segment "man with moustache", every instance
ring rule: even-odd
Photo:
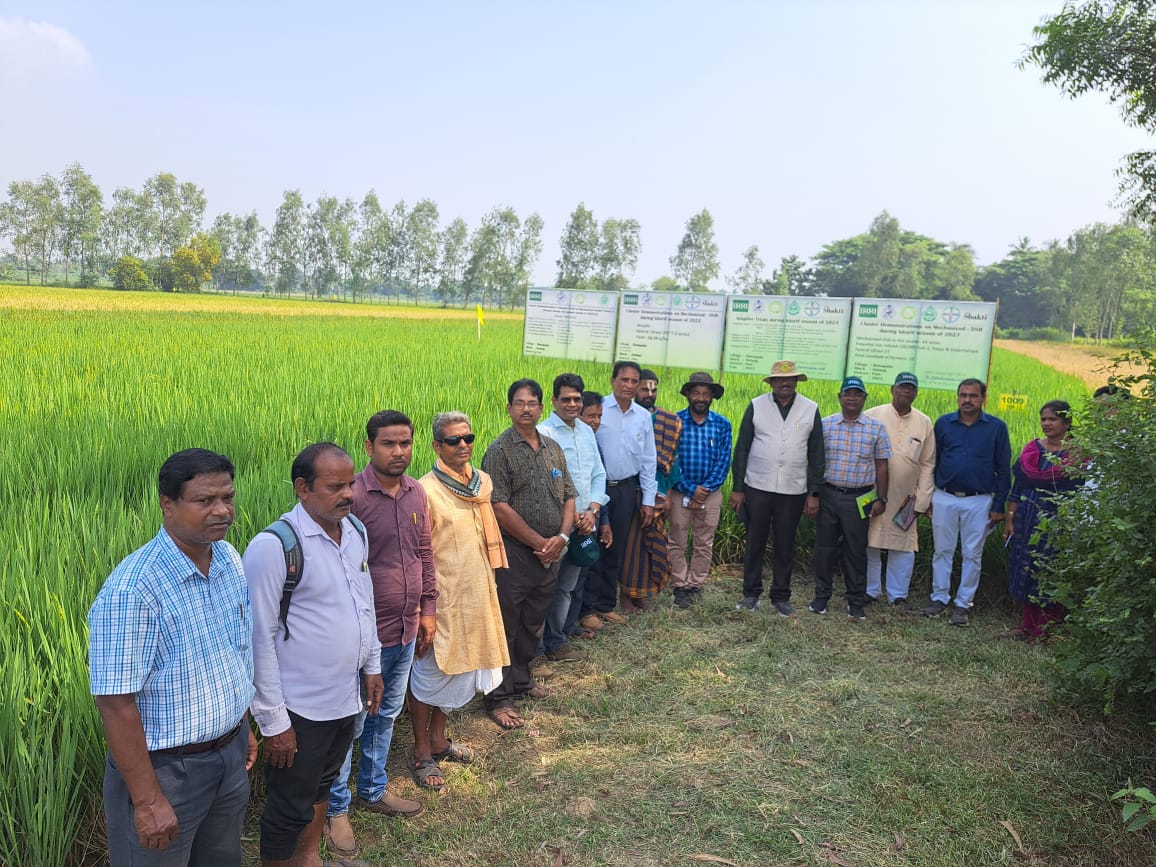
[[[171,455],[159,469],[158,488],[163,527],[152,540],[124,559],[109,576],[88,613],[90,684],[108,744],[103,790],[110,863],[117,865],[240,865],[242,857],[241,834],[249,793],[248,773],[257,755],[257,743],[244,717],[254,690],[251,615],[240,556],[223,538],[234,520],[234,467],[227,457],[202,449],[189,449]]]
[[[960,542],[962,549],[961,577],[952,608],[950,624],[968,626],[968,612],[979,584],[982,552],[988,529],[1004,519],[1006,503],[1011,487],[1011,450],[1008,429],[1003,421],[982,411],[986,400],[986,384],[976,378],[967,378],[957,386],[957,411],[942,416],[935,422],[936,458],[931,514],[934,543],[931,604],[922,612],[929,617],[938,617],[951,603],[950,582],[956,544]]]
[[[826,468],[816,527],[814,559],[815,569],[815,596],[808,609],[815,614],[826,614],[831,594],[836,561],[840,559],[847,593],[848,617],[853,623],[865,620],[866,547],[869,518],[881,515],[888,502],[889,481],[888,466],[891,450],[886,430],[880,422],[862,414],[867,392],[861,377],[851,376],[843,380],[839,394],[841,412],[822,419]],[[866,510],[861,499],[873,492],[874,496]]]
[[[263,531],[250,542],[243,559],[253,609],[255,694],[250,709],[265,738],[266,799],[260,822],[260,849],[263,867],[318,867],[320,843],[330,789],[351,746],[355,721],[362,708],[371,716],[377,713],[382,699],[381,660],[367,542],[349,516],[354,501],[355,467],[349,455],[335,443],[323,442],[307,446],[294,460],[290,471],[299,504],[280,518],[290,526],[303,555],[303,565],[283,621],[279,618],[287,571],[284,545],[279,537]],[[363,862],[345,861],[346,865],[367,865]]]
[[[389,793],[386,767],[395,721],[403,709],[412,659],[429,647],[436,629],[437,586],[426,497],[423,488],[406,473],[413,456],[413,424],[406,415],[393,409],[375,413],[366,424],[365,450],[370,463],[355,477],[352,512],[365,526],[369,548],[368,564],[373,586],[378,638],[381,644],[381,671],[384,693],[376,716],[359,715],[354,734],[360,749],[356,785],[361,809],[386,816],[413,817],[422,811],[421,803]],[[351,767],[351,749],[331,790],[324,837],[334,854],[352,857],[357,848],[348,818],[351,795],[347,782]]]
[[[613,544],[602,552],[599,562],[587,574],[581,623],[588,628],[597,629],[602,620],[623,624],[627,619],[613,610],[617,604],[625,543],[637,515],[640,526],[647,526],[654,520],[657,491],[656,474],[657,465],[653,427],[649,412],[634,400],[642,369],[633,361],[617,361],[612,369],[612,393],[603,399],[603,415],[596,435],[607,476],[608,507]]]
[[[677,457],[682,424],[679,416],[656,405],[659,387],[658,377],[652,370],[642,369],[635,402],[650,413],[656,460],[656,489],[655,510],[649,523],[638,520],[632,523],[619,556],[620,568],[620,606],[625,613],[632,614],[651,609],[656,605],[654,599],[670,581],[669,544],[666,527],[668,492],[679,479]]]
[[[575,520],[576,491],[568,471],[563,450],[554,440],[540,435],[536,426],[542,411],[542,387],[531,378],[512,382],[507,393],[507,412],[513,424],[490,444],[483,458],[483,469],[493,480],[492,504],[502,535],[509,566],[496,571],[496,582],[507,642],[510,664],[504,668],[501,684],[482,699],[489,715],[501,728],[517,728],[525,723],[512,707],[519,696],[541,699],[554,694],[550,688],[536,684],[529,670],[555,590],[560,559],[565,555]]]
[[[866,584],[866,602],[874,602],[883,595],[883,576],[882,557],[886,555],[886,596],[890,605],[906,607],[918,540],[917,521],[913,519],[906,529],[894,521],[899,509],[910,509],[917,517],[930,511],[936,450],[932,422],[928,416],[913,407],[918,391],[918,378],[911,372],[900,372],[891,389],[892,401],[865,411],[864,416],[876,419],[884,426],[891,444],[892,455],[888,462],[889,500],[883,513],[871,520],[868,533]]]
[[[825,470],[822,422],[817,403],[797,392],[797,383],[808,380],[794,361],[776,361],[764,381],[771,385],[771,392],[752,399],[741,421],[732,461],[732,492],[728,505],[746,519],[746,544],[743,568],[743,597],[736,607],[740,610],[757,611],[763,588],[763,567],[768,539],[773,538],[773,574],[769,598],[779,617],[795,617],[795,611],[790,602],[792,568],[797,528],[804,513],[813,520],[819,513],[819,493]]]
[[[728,419],[710,409],[714,400],[722,397],[725,389],[706,372],[695,372],[683,386],[680,393],[688,400],[688,406],[677,414],[682,424],[679,446],[679,479],[668,498],[670,521],[669,548],[674,604],[685,609],[700,599],[712,561],[713,541],[720,519],[722,502],[721,488],[729,472],[731,460],[732,426]],[[688,569],[686,547],[693,534],[693,555]]]
[[[565,456],[567,468],[577,492],[576,507],[578,511],[573,533],[587,535],[596,531],[601,510],[608,500],[605,490],[605,474],[594,431],[578,418],[583,404],[584,381],[578,374],[564,373],[556,377],[553,384],[553,413],[537,426],[540,434],[552,438],[561,446]],[[571,600],[584,567],[564,557],[560,565],[555,597],[546,619],[543,646],[546,658],[552,661],[583,659],[583,654],[567,644],[567,620],[571,606]]]

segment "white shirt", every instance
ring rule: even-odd
[[[656,474],[656,453],[652,419],[648,410],[632,401],[625,414],[620,408],[614,395],[607,395],[603,401],[603,418],[596,435],[608,481],[618,481],[638,474],[642,491],[642,505],[654,506],[657,491]]]
[[[342,521],[341,545],[337,545],[299,503],[292,511],[281,516],[295,529],[301,545],[304,563],[301,579],[293,593],[287,617],[289,636],[287,641],[278,614],[287,571],[282,542],[273,534],[259,533],[250,543],[242,558],[253,612],[254,696],[250,709],[264,736],[276,735],[290,728],[288,710],[313,721],[335,720],[361,711],[360,674],[380,674],[380,643],[377,635],[372,585],[367,566],[368,547],[348,519]]]

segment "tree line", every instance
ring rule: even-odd
[[[307,203],[298,190],[285,190],[270,227],[263,226],[255,211],[240,215],[222,213],[205,228],[206,196],[201,188],[163,172],[147,179],[140,189],[116,188],[107,206],[101,189],[78,163],[59,174],[11,182],[0,208],[0,237],[9,240],[9,262],[46,285],[60,271],[65,282],[88,287],[106,279],[118,288],[195,291],[210,283],[220,292],[252,291],[352,301],[377,295],[393,301],[431,299],[451,304],[511,307],[521,304],[542,248],[543,220],[534,212],[522,219],[512,207],[493,207],[472,230],[460,217],[442,225],[437,204],[428,199],[385,207],[371,189],[359,203],[324,194]],[[1095,224],[1038,247],[1024,237],[998,262],[979,268],[969,245],[944,242],[903,228],[886,210],[860,235],[830,242],[808,258],[785,256],[768,276],[757,245],[748,246],[735,273],[724,276],[724,291],[828,297],[845,296],[1000,301],[1000,328],[1026,331],[1028,336],[1082,336],[1102,341],[1148,328],[1156,317],[1156,234],[1139,223]],[[563,228],[555,283],[558,287],[604,290],[630,289],[642,247],[640,222],[626,216],[600,220],[580,202]],[[669,262],[671,273],[637,289],[711,291],[721,273],[712,217],[707,208],[688,219],[685,232]]]

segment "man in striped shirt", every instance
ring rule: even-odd
[[[831,594],[836,560],[841,559],[846,587],[849,619],[856,623],[865,620],[868,519],[882,513],[886,507],[888,487],[888,460],[892,454],[886,428],[877,420],[862,414],[867,392],[860,377],[850,376],[843,380],[839,395],[841,412],[822,419],[826,465],[824,483],[820,490],[814,557],[815,579],[815,596],[808,609],[813,613],[825,615]]]

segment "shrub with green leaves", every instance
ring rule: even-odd
[[[1070,610],[1056,647],[1055,687],[1074,699],[1096,702],[1110,713],[1121,701],[1136,705],[1150,719],[1156,716],[1156,560],[1152,540],[1156,524],[1156,357],[1149,348],[1126,353],[1113,368],[1119,371],[1130,360],[1142,372],[1113,378],[1123,392],[1093,402],[1078,413],[1071,433],[1077,449],[1089,460],[1089,485],[1060,505],[1058,512],[1047,528],[1056,550],[1041,578],[1041,589]]]

